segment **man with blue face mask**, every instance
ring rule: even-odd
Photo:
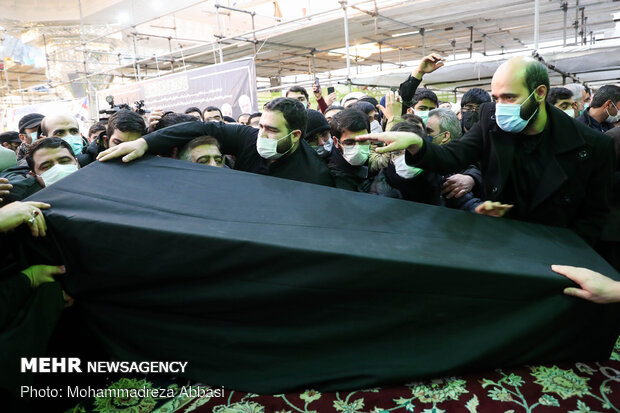
[[[18,164],[23,165],[27,164],[23,159],[25,156],[29,146],[35,141],[37,140],[40,134],[40,125],[44,116],[44,115],[37,113],[32,113],[25,115],[20,119],[18,124],[19,132],[19,138],[22,143],[17,150],[17,154]]]
[[[297,99],[287,98],[277,98],[265,104],[260,120],[258,129],[245,125],[214,122],[186,122],[158,130],[134,141],[122,143],[99,154],[97,160],[104,161],[122,156],[125,163],[143,156],[147,151],[156,154],[187,143],[198,136],[212,136],[220,143],[221,154],[236,156],[234,169],[282,178],[328,186],[334,185],[326,165],[318,157],[315,151],[304,139],[307,122],[307,110]]]
[[[593,130],[545,102],[549,84],[547,68],[539,62],[530,58],[516,57],[502,64],[493,75],[491,86],[492,96],[495,102],[483,104],[480,108],[480,120],[461,138],[441,146],[427,142],[417,135],[409,133],[383,133],[369,137],[390,144],[376,150],[382,152],[406,149],[406,164],[443,174],[453,173],[479,161],[481,166],[482,178],[481,198],[490,201],[477,207],[476,212],[491,215],[504,215],[520,220],[543,224],[570,228],[591,244],[598,242],[608,211],[608,197],[611,187],[615,153],[612,140],[599,132]],[[369,136],[360,136],[360,140],[367,140]]]
[[[47,116],[42,120],[41,127],[41,137],[56,137],[61,139],[68,143],[71,147],[75,156],[81,161],[80,165],[84,166],[92,161],[89,157],[85,157],[82,161],[80,158],[88,142],[82,137],[77,120],[74,116],[67,114],[62,114]]]

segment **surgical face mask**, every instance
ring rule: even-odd
[[[371,133],[379,133],[383,132],[380,122],[376,120],[372,120],[374,121],[370,123]]]
[[[31,143],[33,143],[37,140],[38,136],[38,132],[36,131],[31,133],[30,132],[31,139]]]
[[[397,175],[405,179],[409,179],[413,178],[421,173],[422,169],[410,166],[406,164],[405,159],[405,154],[395,157],[393,161]]]
[[[520,104],[505,104],[497,103],[495,112],[496,122],[501,129],[507,132],[514,133],[520,133],[527,125],[531,119],[535,116],[538,111],[538,107],[534,112],[527,120],[523,119],[520,114],[522,105],[529,100],[535,91],[532,92],[524,102]]]
[[[447,131],[443,131],[445,132],[441,132],[435,136],[430,135],[428,136],[431,141],[432,142],[438,145],[440,145],[443,143],[441,142]]]
[[[78,167],[76,164],[56,164],[51,168],[40,175],[46,187],[47,187],[53,184],[71,174],[77,171]]]
[[[370,151],[370,144],[361,144],[359,145],[355,145],[343,146],[343,157],[350,165],[355,166],[359,166],[364,164],[368,159]]]
[[[271,159],[273,160],[278,159],[290,151],[293,146],[292,144],[286,152],[282,153],[278,153],[277,150],[278,142],[289,137],[293,132],[292,131],[280,139],[271,139],[259,136],[256,142],[256,147],[259,155],[265,159]]]
[[[574,110],[573,108],[569,108],[562,111],[567,114],[569,116],[574,118]]]
[[[68,136],[61,138],[65,141],[70,145],[73,151],[74,155],[78,156],[77,155],[82,153],[83,147],[83,141],[81,136],[79,135],[68,135]]]
[[[614,116],[611,116],[608,109],[606,109],[608,116],[606,120],[607,123],[612,123],[612,124],[617,122],[620,121],[620,111],[618,111],[618,109],[615,104],[612,103],[612,105],[616,108],[617,112],[618,113]]]
[[[426,126],[426,124],[429,116],[429,112],[431,111],[419,111],[414,109],[414,114],[420,117],[423,121]]]
[[[324,150],[330,153],[332,153],[331,152],[333,148],[333,138],[330,136],[328,140],[323,144]]]
[[[461,114],[462,120],[461,118],[461,123],[462,127],[466,130],[470,130],[473,126],[479,119],[479,115],[477,111],[468,111],[466,112],[462,112]]]

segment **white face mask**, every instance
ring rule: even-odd
[[[81,136],[79,135],[69,135],[62,138],[65,141],[71,146],[74,154],[75,155],[81,154],[83,149],[83,141]]]
[[[333,148],[333,138],[330,136],[328,140],[323,144],[323,146],[326,152],[331,152]]]
[[[46,187],[47,187],[53,184],[71,174],[77,171],[78,167],[76,164],[56,164],[51,168],[40,175]]]
[[[35,131],[30,134],[31,138],[31,143],[33,143],[37,140],[38,134],[39,133]]]
[[[371,133],[379,133],[383,132],[381,125],[377,120],[372,120],[374,121],[370,123]]]
[[[618,108],[612,102],[612,105],[616,108],[617,112],[618,113],[614,116],[611,116],[608,109],[606,109],[608,116],[606,120],[607,123],[612,123],[612,124],[617,122],[620,121],[620,111],[618,111]]]
[[[370,151],[370,144],[360,145],[355,145],[343,146],[343,157],[350,165],[355,166],[359,166],[364,164],[368,159]]]
[[[292,131],[280,139],[272,139],[266,138],[259,136],[256,142],[256,147],[259,155],[265,159],[278,159],[287,153],[292,149],[293,145],[284,153],[278,153],[277,150],[278,142],[285,139],[293,133]]]
[[[422,172],[422,169],[410,166],[406,164],[405,159],[405,154],[395,157],[393,161],[395,167],[396,173],[401,177],[405,179],[410,179],[418,175]]]
[[[572,108],[567,109],[562,111],[567,114],[569,116],[574,118],[574,109]]]

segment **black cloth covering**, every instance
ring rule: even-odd
[[[618,274],[570,230],[510,220],[478,216],[470,213],[299,182],[161,158],[144,158],[129,164],[96,162],[29,198],[50,203],[53,207],[45,212],[51,237],[68,271],[62,283],[108,350],[120,360],[188,360],[189,376],[205,383],[264,394],[307,388],[329,391],[404,383],[417,379],[528,363],[608,359],[618,332],[618,305],[598,305],[563,295],[561,290],[573,283],[550,270],[550,264],[583,265],[618,279]],[[21,242],[32,242],[33,253],[41,254],[38,241],[26,236]]]

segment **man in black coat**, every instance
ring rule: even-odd
[[[546,67],[532,59],[518,57],[509,60],[499,67],[492,79],[492,94],[495,102],[481,106],[480,121],[459,140],[441,146],[426,142],[417,135],[409,133],[390,133],[371,135],[375,139],[391,144],[376,150],[382,152],[407,149],[406,160],[407,164],[444,174],[454,172],[480,160],[483,178],[482,199],[515,205],[506,215],[512,218],[543,224],[570,228],[591,244],[598,242],[608,211],[608,195],[611,189],[615,152],[610,138],[585,126],[545,102],[549,81]],[[360,141],[370,136],[359,136]]]
[[[333,182],[326,165],[319,158],[314,150],[303,138],[306,129],[307,119],[306,109],[298,100],[289,98],[278,98],[266,103],[260,122],[260,130],[249,126],[216,122],[187,122],[168,127],[149,134],[137,140],[120,144],[99,154],[98,159],[104,161],[125,155],[123,161],[128,162],[140,157],[147,151],[156,154],[175,147],[180,147],[197,137],[204,136],[211,136],[217,139],[221,146],[222,153],[236,156],[235,169],[287,179],[329,186],[333,186]]]

